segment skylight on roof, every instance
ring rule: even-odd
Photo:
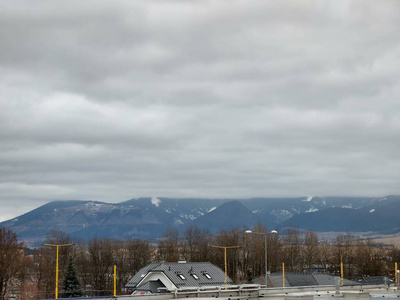
[[[194,279],[199,280],[199,278],[196,274],[192,273],[191,275]]]
[[[207,279],[211,279],[211,277],[208,273],[204,273],[204,275]]]
[[[183,274],[177,274],[182,280],[186,280],[186,279]]]

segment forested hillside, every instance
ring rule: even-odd
[[[393,233],[400,232],[400,220],[396,212],[400,210],[400,196],[388,196],[383,198],[357,197],[309,197],[287,198],[257,198],[236,200],[230,199],[195,199],[151,198],[140,198],[118,203],[110,203],[94,201],[57,201],[51,202],[23,215],[1,223],[0,225],[11,229],[18,234],[19,238],[30,245],[41,245],[51,229],[56,228],[66,233],[74,240],[89,240],[95,237],[101,237],[113,239],[132,239],[136,238],[145,239],[156,242],[166,228],[175,227],[181,234],[190,226],[195,226],[215,234],[221,230],[238,229],[244,230],[260,223],[266,227],[276,229],[282,232],[285,228],[296,227],[300,229],[321,232],[362,232]]]

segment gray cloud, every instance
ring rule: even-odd
[[[0,220],[11,218],[52,200],[65,199],[91,199],[117,202],[139,196],[228,197],[324,195],[357,195],[380,196],[399,193],[400,165],[400,104],[398,100],[400,71],[400,43],[398,39],[400,4],[395,1],[288,1],[266,2],[230,1],[120,1],[116,3],[95,0],[82,3],[68,1],[8,2],[0,3],[0,141]]]

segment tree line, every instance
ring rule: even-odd
[[[265,234],[246,234],[243,229],[222,230],[217,234],[212,234],[207,230],[189,226],[182,234],[175,228],[168,228],[156,243],[145,240],[135,239],[120,241],[103,238],[94,238],[86,242],[73,242],[67,234],[58,230],[52,230],[46,240],[45,244],[74,244],[59,248],[59,283],[60,295],[66,292],[63,282],[76,272],[83,295],[92,296],[101,296],[112,295],[114,287],[113,265],[117,267],[117,294],[123,294],[125,285],[134,274],[149,263],[158,261],[175,262],[179,260],[185,260],[189,262],[211,262],[224,270],[224,250],[213,246],[240,246],[227,250],[227,273],[235,283],[247,283],[258,277],[263,283],[265,271],[265,237],[267,241],[268,265],[269,272],[282,272],[282,263],[284,263],[286,272],[306,272],[317,271],[335,275],[340,275],[340,261],[343,261],[345,278],[356,279],[362,276],[392,276],[395,262],[400,262],[400,250],[399,246],[377,244],[371,239],[363,239],[350,234],[339,234],[334,241],[321,241],[316,233],[311,231],[303,232],[296,228],[287,229],[283,234],[268,234],[269,230],[260,224],[253,227],[251,231]],[[56,252],[54,247],[43,246],[35,249],[29,249],[17,239],[17,234],[3,227],[0,231],[0,299],[7,299],[15,294],[18,299],[42,299],[55,297],[55,278]]]

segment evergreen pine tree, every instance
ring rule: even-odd
[[[67,268],[65,274],[63,284],[63,292],[62,296],[66,298],[74,297],[78,297],[83,295],[83,290],[82,292],[80,281],[77,274],[73,261],[72,257],[70,255],[68,262]]]

